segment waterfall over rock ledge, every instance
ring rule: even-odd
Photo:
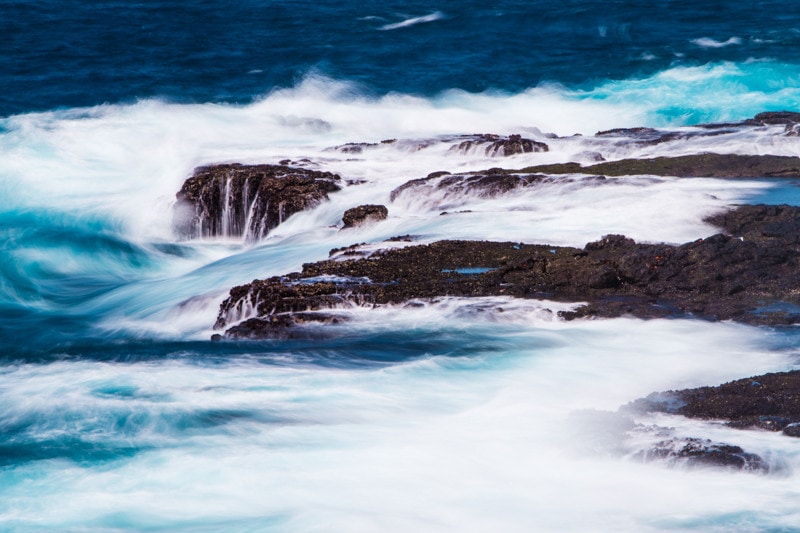
[[[316,206],[328,198],[328,193],[339,191],[341,178],[336,174],[280,165],[243,165],[234,163],[198,167],[192,176],[186,180],[178,193],[174,214],[174,225],[178,234],[185,238],[230,237],[241,237],[248,241],[258,241],[293,214]]]

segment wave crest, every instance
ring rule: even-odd
[[[743,42],[741,38],[734,36],[725,41],[718,41],[711,38],[705,37],[694,39],[690,42],[702,48],[721,48],[734,45],[739,45]]]
[[[440,20],[444,18],[444,14],[440,11],[436,11],[427,15],[417,17],[409,18],[399,22],[384,25],[377,29],[383,31],[389,31],[412,26],[420,24],[432,22]]]

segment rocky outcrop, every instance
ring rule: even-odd
[[[411,180],[398,187],[391,192],[390,197],[392,203],[405,195],[411,195],[411,199],[419,198],[430,199],[432,195],[445,198],[455,195],[462,196],[472,196],[490,198],[509,192],[515,189],[528,187],[543,182],[549,178],[543,174],[513,174],[503,169],[495,168],[483,172],[463,174],[451,174],[447,172],[439,172],[433,173],[424,178]]]
[[[411,180],[394,189],[390,195],[390,200],[422,203],[430,208],[451,207],[472,198],[492,198],[521,189],[554,183],[564,183],[568,180],[590,180],[596,184],[608,183],[605,176],[650,175],[685,177],[755,178],[800,177],[800,157],[766,155],[698,154],[686,156],[645,159],[627,159],[582,166],[577,163],[564,163],[532,166],[519,170],[492,168],[483,171],[455,174],[443,171],[432,173],[425,177]]]
[[[749,119],[736,122],[699,124],[692,127],[673,129],[661,129],[646,127],[620,128],[599,131],[586,139],[598,147],[609,147],[612,154],[617,152],[616,147],[646,147],[676,142],[689,143],[719,136],[735,135],[758,129],[784,127],[783,134],[770,130],[769,135],[800,136],[800,113],[789,111],[762,112]],[[519,134],[503,135],[485,133],[483,134],[447,135],[423,139],[389,139],[378,142],[367,142],[349,143],[331,147],[327,150],[355,156],[390,145],[395,149],[407,152],[414,152],[443,145],[449,146],[449,151],[454,154],[477,154],[493,157],[504,157],[527,153],[548,152],[551,146],[544,142],[526,138]],[[557,135],[539,132],[538,135],[548,139],[559,139]],[[553,173],[574,172],[554,169]],[[584,153],[581,160],[588,160]],[[578,167],[577,163],[570,163]]]
[[[626,159],[582,166],[577,163],[566,163],[534,166],[511,172],[555,174],[569,174],[573,173],[592,174],[600,174],[608,176],[647,175],[686,177],[749,178],[780,177],[800,178],[800,157],[765,155],[745,155],[705,153],[701,154],[671,157],[660,157],[649,159]]]
[[[342,219],[343,225],[343,229],[355,227],[371,222],[375,222],[385,220],[388,216],[388,210],[384,205],[368,204],[346,210]]]
[[[555,182],[563,183],[570,178],[539,173],[518,173],[498,168],[492,168],[484,171],[459,174],[451,174],[447,172],[435,172],[426,177],[408,181],[392,191],[389,198],[394,202],[399,200],[418,201],[436,206],[451,205],[467,198],[494,198],[518,190]],[[602,182],[605,178],[601,176],[589,176],[581,179]]]
[[[775,125],[784,125],[784,133],[788,136],[800,136],[800,113],[787,111],[780,111],[778,112],[766,112],[757,114],[753,119],[748,119],[745,124],[754,126]]]
[[[643,463],[654,463],[671,468],[693,469],[713,468],[759,474],[765,474],[781,470],[785,465],[779,460],[767,461],[757,454],[747,451],[739,445],[682,435],[676,428],[638,422],[634,418],[637,414],[623,409],[614,412],[591,409],[582,409],[571,412],[564,422],[564,428],[569,436],[570,447],[582,455],[612,456]]]
[[[391,145],[397,141],[394,139],[386,139],[388,140],[383,140],[379,143],[359,142],[361,143],[348,143],[332,147],[327,149],[329,151],[334,151],[347,154],[360,154],[367,150],[373,149],[383,145]]]
[[[514,134],[507,137],[491,134],[484,134],[482,135],[476,135],[453,146],[450,150],[460,153],[468,153],[480,150],[486,155],[491,157],[500,156],[508,156],[526,153],[542,152],[546,152],[550,149],[546,143],[524,138],[520,135]]]
[[[341,178],[335,174],[282,165],[256,165],[223,164],[197,168],[192,177],[186,180],[178,193],[174,219],[177,232],[185,238],[210,237],[243,237],[249,240],[258,240],[293,214],[316,206],[328,198],[328,194],[340,190]]]
[[[697,125],[693,128],[674,130],[649,128],[645,127],[627,128],[619,128],[597,132],[594,137],[598,139],[618,139],[623,143],[628,145],[651,146],[674,141],[687,141],[739,132],[752,128],[782,125],[784,126],[784,135],[795,136],[800,126],[800,113],[788,111],[758,113],[755,117],[738,122],[724,123],[709,123]]]
[[[741,206],[732,212],[711,218],[727,232],[678,246],[663,244],[642,244],[614,234],[580,248],[500,242],[442,241],[427,245],[382,250],[363,257],[304,264],[302,272],[257,281],[233,289],[221,307],[216,327],[222,330],[250,317],[265,321],[257,334],[251,327],[249,336],[273,336],[271,316],[286,314],[288,319],[275,322],[281,328],[292,327],[292,313],[328,310],[343,306],[399,303],[414,299],[447,296],[509,296],[589,303],[575,311],[563,312],[563,318],[633,316],[643,317],[694,316],[712,320],[731,319],[753,324],[788,324],[800,322],[800,282],[798,230],[800,207],[763,206]],[[228,330],[229,337],[237,332]]]
[[[625,410],[639,412],[662,412],[681,415],[691,418],[722,421],[727,425],[737,428],[754,428],[772,431],[782,431],[786,436],[800,437],[800,370],[780,373],[774,373],[733,381],[718,386],[654,393],[645,398],[637,400],[626,406]]]
[[[738,125],[720,125],[720,126],[700,128],[696,130],[663,130],[643,127],[631,128],[619,128],[596,132],[594,139],[615,142],[628,146],[653,146],[669,142],[692,140],[700,138],[716,136],[734,132],[742,127]]]
[[[738,470],[761,473],[768,473],[770,469],[769,465],[757,454],[747,452],[739,446],[715,442],[708,439],[692,438],[672,438],[660,441],[648,449],[639,452],[632,457],[647,462],[661,461],[671,466],[682,466],[690,469],[706,467],[720,467],[732,470]]]

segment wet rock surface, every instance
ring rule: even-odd
[[[593,138],[611,141],[618,141],[622,144],[638,146],[652,146],[675,141],[689,141],[733,133],[741,129],[741,125],[705,125],[693,130],[662,130],[651,128],[621,128],[597,132]]]
[[[752,118],[737,122],[700,124],[693,127],[674,130],[649,128],[645,127],[627,128],[619,128],[597,132],[594,136],[595,139],[606,139],[610,140],[619,139],[622,143],[643,146],[652,146],[675,141],[693,141],[699,139],[729,134],[733,134],[755,128],[761,128],[773,126],[784,126],[783,136],[795,136],[800,124],[800,113],[790,111],[761,112]]]
[[[589,409],[576,411],[570,414],[565,423],[575,448],[581,455],[597,455],[623,457],[636,462],[661,464],[668,467],[689,469],[712,468],[763,474],[782,468],[780,463],[771,464],[757,454],[747,451],[738,445],[678,434],[674,428],[637,423],[628,411],[612,412]]]
[[[726,425],[737,428],[779,431],[788,436],[800,437],[800,371],[778,372],[734,381],[720,385],[655,393],[631,403],[625,409],[629,411],[646,412],[662,412],[681,415],[691,418],[723,421]]]
[[[507,136],[488,133],[482,134],[447,135],[426,139],[389,139],[378,142],[367,142],[349,143],[328,148],[327,150],[355,156],[390,145],[397,149],[412,152],[423,150],[433,147],[445,145],[450,152],[458,154],[478,153],[490,157],[506,157],[519,154],[543,152],[549,151],[549,146],[543,142],[526,138],[519,134],[513,134]]]
[[[244,237],[250,240],[257,240],[295,213],[312,208],[328,198],[328,194],[340,190],[341,178],[336,174],[283,165],[256,165],[222,164],[197,168],[191,178],[186,180],[177,195],[174,220],[176,231],[185,238],[202,237]]]
[[[562,174],[580,173],[587,174],[600,174],[608,176],[641,175],[650,175],[684,177],[750,178],[783,177],[800,178],[800,157],[765,155],[746,155],[705,153],[700,154],[670,157],[661,157],[646,159],[627,159],[599,163],[594,165],[582,166],[577,163],[565,163],[531,166],[514,172],[529,173]]]
[[[424,198],[435,192],[473,196],[489,198],[510,192],[516,189],[528,187],[541,183],[552,178],[544,174],[513,174],[503,169],[495,168],[481,172],[461,174],[451,174],[447,172],[439,172],[433,173],[424,178],[411,180],[391,191],[390,198],[392,202],[409,195],[413,198]]]
[[[447,172],[435,172],[423,178],[411,180],[393,190],[390,195],[391,202],[399,201],[422,202],[427,204],[450,205],[466,198],[493,198],[520,190],[546,184],[580,180],[585,186],[590,180],[600,185],[607,178],[599,175],[580,177],[555,176],[541,173],[518,173],[498,168],[492,168],[484,171],[455,174]]]
[[[647,462],[662,461],[675,466],[684,466],[691,469],[706,467],[720,467],[728,469],[762,473],[770,472],[770,467],[759,455],[747,452],[739,446],[716,442],[707,439],[693,438],[675,438],[660,441],[648,449],[635,453],[634,458]]]
[[[788,206],[743,206],[709,219],[725,232],[679,246],[637,243],[621,235],[609,235],[582,248],[481,241],[447,241],[375,251],[368,255],[304,264],[302,272],[260,280],[232,289],[227,300],[222,304],[216,325],[217,329],[229,328],[245,318],[263,318],[287,313],[289,320],[276,322],[277,328],[292,327],[291,313],[327,310],[342,306],[399,303],[414,299],[447,296],[511,296],[588,303],[575,311],[561,312],[563,318],[633,316],[645,318],[677,316],[693,316],[713,320],[730,319],[753,324],[789,324],[800,322],[800,282],[798,228],[800,208]],[[274,336],[272,322],[266,321],[260,331],[250,330],[247,337]],[[237,336],[236,330],[227,329],[226,336]]]
[[[752,126],[779,125],[785,125],[784,132],[790,136],[797,136],[800,124],[800,113],[787,111],[779,111],[777,112],[766,112],[757,114],[754,118],[746,120],[744,123]]]
[[[589,136],[577,135],[564,137],[535,131],[538,138],[561,140],[576,137],[584,139],[597,149],[610,148],[611,155],[627,147],[649,147],[672,143],[690,145],[696,143],[699,149],[696,155],[638,160],[652,162],[635,165],[632,160],[617,161],[607,167],[582,167],[577,163],[566,163],[530,167],[522,172],[560,174],[576,172],[596,173],[609,175],[640,174],[643,167],[651,174],[667,176],[763,177],[770,176],[794,176],[792,168],[782,168],[780,160],[774,160],[775,168],[765,163],[763,169],[756,165],[736,171],[737,162],[748,162],[737,157],[761,158],[768,163],[773,156],[736,156],[700,153],[704,141],[712,137],[729,136],[733,139],[740,134],[756,130],[769,130],[768,135],[794,137],[800,135],[800,113],[789,111],[771,111],[757,114],[752,118],[736,122],[699,124],[694,126],[674,129],[659,129],[646,127],[618,128],[601,131]],[[415,152],[445,145],[452,154],[471,154],[502,158],[515,155],[550,151],[551,146],[545,142],[524,137],[520,134],[504,135],[489,133],[447,135],[424,139],[389,139],[378,142],[365,142],[349,143],[329,148],[330,151],[356,156],[391,145],[395,149],[407,152]],[[598,153],[593,159],[584,153],[582,159],[603,161],[603,155]]]
[[[476,135],[453,146],[451,150],[461,153],[468,153],[477,150],[481,150],[486,155],[491,157],[500,156],[508,156],[526,153],[542,152],[546,152],[550,149],[546,143],[524,138],[518,134],[514,134],[507,137],[490,134],[484,134],[482,135]]]
[[[590,179],[593,185],[612,184],[605,176],[651,175],[681,177],[754,178],[800,178],[800,158],[787,156],[718,154],[708,153],[674,157],[662,157],[650,159],[627,159],[582,166],[577,163],[563,163],[533,166],[517,170],[493,168],[477,172],[453,173],[442,171],[432,173],[425,177],[411,180],[394,189],[389,196],[392,202],[422,203],[429,208],[451,208],[469,198],[493,198],[520,190],[550,184],[563,184],[580,181],[585,187]]]
[[[373,222],[384,220],[388,217],[388,209],[383,205],[370,204],[363,205],[349,209],[345,212],[342,219],[343,224],[343,229],[350,228]]]

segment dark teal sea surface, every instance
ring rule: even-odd
[[[472,92],[495,91],[517,92],[547,82],[585,89],[613,80],[647,77],[674,66],[696,66],[723,61],[739,63],[756,60],[796,64],[800,35],[797,25],[800,5],[772,0],[757,2],[668,0],[645,2],[582,0],[407,2],[391,1],[373,5],[355,2],[263,1],[139,2],[7,1],[0,8],[0,116],[39,110],[123,102],[155,97],[177,102],[249,102],[275,88],[293,86],[310,73],[356,82],[366,94],[398,93],[432,95],[455,88]],[[760,80],[767,86],[798,87],[797,73],[786,79]]]

